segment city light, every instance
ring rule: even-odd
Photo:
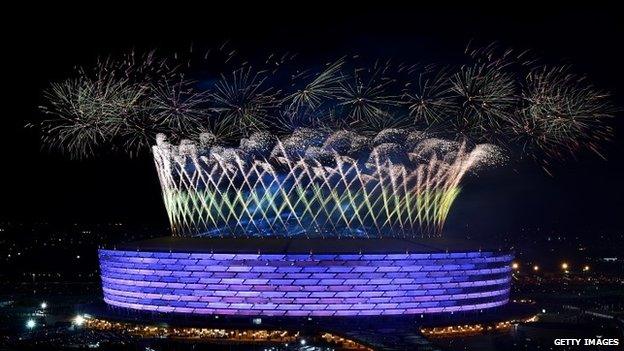
[[[300,343],[302,346],[306,345],[306,340],[304,339],[303,338],[300,342]]]
[[[26,323],[26,327],[29,329],[33,329],[36,325],[36,324],[35,320],[31,319],[29,319]]]
[[[85,319],[84,323],[90,330],[109,331],[122,331],[131,335],[147,338],[161,337],[163,335],[169,335],[169,337],[188,338],[200,338],[205,340],[214,339],[237,341],[263,341],[275,343],[291,343],[301,340],[298,332],[291,332],[284,330],[260,330],[256,329],[242,330],[238,329],[230,330],[214,328],[172,327],[160,325],[157,326],[110,321],[89,317]]]
[[[82,315],[78,315],[73,319],[73,323],[77,326],[82,326],[84,324],[85,320],[85,319]]]
[[[585,265],[583,269],[584,272],[585,270],[585,272],[590,270],[590,269],[589,265]]]
[[[534,271],[539,271],[539,266],[538,265],[534,265],[533,268]]]
[[[46,302],[41,302],[40,307],[42,309],[46,309],[48,306]]]
[[[519,264],[517,262],[513,262],[512,264],[512,268],[515,270],[517,270],[519,268]]]
[[[568,263],[565,262],[561,264],[561,268],[564,270],[568,270],[569,267]]]
[[[493,330],[506,330],[517,324],[519,321],[513,321],[504,321],[488,324],[457,325],[444,327],[425,327],[420,329],[421,333],[426,336],[434,338],[458,336],[459,335],[474,335]],[[535,316],[522,320],[522,322],[531,322],[535,321]]]

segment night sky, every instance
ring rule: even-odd
[[[238,7],[230,9],[162,9],[159,14],[147,9],[110,8],[85,10],[80,15],[57,9],[33,14],[26,10],[13,14],[20,24],[2,24],[5,63],[1,80],[4,84],[3,109],[0,125],[2,158],[0,172],[0,221],[49,221],[62,223],[123,221],[165,227],[166,219],[156,175],[149,153],[134,160],[122,155],[106,155],[90,161],[71,161],[60,155],[41,150],[36,131],[22,128],[26,121],[40,119],[41,90],[51,81],[65,78],[75,65],[92,63],[97,56],[137,49],[183,50],[190,45],[207,48],[218,46],[226,40],[246,55],[264,55],[271,51],[292,51],[316,61],[325,61],[350,53],[415,62],[431,62],[448,60],[461,53],[470,39],[486,42],[497,41],[503,45],[521,49],[531,49],[547,62],[570,62],[580,72],[586,73],[597,86],[613,92],[613,101],[624,108],[623,46],[624,31],[621,11],[614,6],[544,8],[523,2],[515,8],[505,3],[486,10],[468,7],[430,8],[391,6],[384,3],[385,8],[334,9],[316,2],[303,4],[313,7],[298,10],[294,4],[287,14],[284,8],[266,9]],[[621,184],[623,157],[622,122],[620,118],[613,121],[617,129],[616,141],[606,146],[608,162],[591,155],[583,155],[553,168],[554,177],[548,176],[534,164],[517,162],[468,180],[448,220],[448,230],[461,230],[467,226],[471,231],[487,233],[516,232],[523,227],[542,227],[567,232],[622,231],[623,193]]]

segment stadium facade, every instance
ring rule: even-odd
[[[467,250],[464,244],[449,244],[448,240],[421,240],[417,243],[400,239],[233,239],[165,238],[131,244],[115,249],[100,249],[99,254],[105,303],[111,306],[144,311],[206,315],[263,316],[343,316],[423,314],[481,310],[504,305],[509,301],[512,256],[507,252],[495,250]]]

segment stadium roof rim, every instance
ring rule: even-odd
[[[198,253],[271,254],[374,254],[409,253],[439,253],[443,252],[510,251],[510,248],[500,244],[446,238],[442,237],[428,238],[289,238],[274,237],[260,238],[220,238],[167,236],[146,240],[106,246],[105,249],[141,251]]]

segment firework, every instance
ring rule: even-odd
[[[91,69],[83,68],[77,69],[77,77],[53,84],[43,94],[48,103],[41,109],[53,118],[44,119],[40,124],[44,143],[51,148],[59,149],[77,158],[93,155],[101,145],[112,142],[114,146],[121,145],[137,145],[128,149],[131,153],[147,146],[158,131],[157,122],[152,118],[150,101],[157,96],[155,87],[174,77],[176,70],[168,65],[167,60],[155,58],[154,51],[138,56],[133,53],[114,59],[108,58],[98,61]]]
[[[493,145],[478,145],[469,151],[465,144],[439,139],[423,139],[412,148],[389,142],[398,138],[408,139],[409,131],[386,130],[375,138],[379,144],[371,148],[374,141],[351,132],[341,131],[329,134],[313,130],[298,130],[290,137],[280,141],[268,133],[257,133],[244,140],[238,148],[215,147],[203,149],[188,141],[176,146],[161,140],[154,148],[154,155],[173,232],[178,235],[225,236],[305,235],[310,236],[397,236],[408,237],[438,234],[460,189],[460,181],[470,169],[500,161],[500,154]]]
[[[608,95],[594,88],[585,82],[585,78],[572,74],[568,67],[545,67],[532,71],[528,76],[522,97],[523,101],[523,107],[517,117],[513,122],[514,133],[523,146],[525,153],[535,158],[540,158],[544,155],[553,158],[559,158],[569,154],[575,154],[579,149],[586,148],[600,155],[600,145],[614,133],[606,121],[613,116],[614,110],[608,99]]]
[[[256,72],[250,67],[235,70],[231,75],[222,75],[213,92],[209,94],[215,105],[210,109],[223,116],[227,119],[231,119],[236,126],[245,134],[249,130],[256,130],[265,128],[271,114],[278,105],[278,93],[268,86],[266,72]]]
[[[236,58],[236,52],[224,46],[215,52],[226,61],[209,67],[225,67],[235,64],[238,68],[193,79],[192,59],[183,64],[170,64],[176,60],[156,58],[155,54],[123,56],[120,60],[100,60],[94,69],[79,68],[75,77],[51,85],[44,95],[48,103],[42,108],[50,117],[39,124],[46,145],[77,157],[91,156],[106,144],[135,154],[156,143],[152,148],[165,204],[174,234],[186,236],[285,236],[410,237],[439,235],[466,174],[504,162],[509,154],[535,159],[547,171],[549,162],[587,149],[600,154],[600,145],[614,133],[608,123],[615,111],[606,95],[564,66],[540,66],[524,52],[502,50],[493,45],[466,51],[467,61],[457,66],[423,66],[376,61],[369,67],[348,56],[315,69],[292,69],[293,54],[272,55],[258,66]],[[209,62],[208,54],[200,62]]]
[[[288,105],[288,109],[295,112],[304,109],[317,110],[322,104],[328,100],[333,100],[341,88],[341,84],[345,77],[341,71],[344,65],[344,60],[342,59],[327,65],[327,68],[315,76],[313,80],[305,85],[304,87],[289,95],[286,99]]]
[[[210,67],[226,67],[235,62],[238,68],[224,72],[202,73],[196,81],[186,79],[196,71],[194,59],[175,64],[176,59],[161,59],[153,52],[143,55],[129,54],[117,60],[100,60],[94,69],[79,69],[76,77],[52,85],[45,93],[47,104],[42,109],[52,117],[40,122],[44,144],[77,157],[92,156],[106,142],[135,154],[153,143],[156,133],[166,133],[172,140],[195,139],[202,133],[213,134],[219,144],[234,145],[258,130],[286,137],[302,127],[333,131],[346,130],[372,136],[383,130],[396,128],[430,130],[451,139],[466,139],[473,143],[493,143],[519,156],[532,158],[543,164],[587,149],[600,154],[600,145],[612,135],[608,120],[615,112],[606,95],[563,66],[542,67],[528,53],[501,49],[496,44],[480,48],[467,48],[465,63],[448,66],[399,64],[379,60],[368,66],[356,61],[357,57],[345,57],[321,66],[318,70],[293,67],[295,54],[271,55],[255,69],[250,62],[238,58],[237,52],[224,46],[201,59],[199,64],[210,62]],[[219,56],[224,63],[216,65],[214,56]]]
[[[153,119],[155,125],[160,126],[166,131],[178,131],[174,135],[186,136],[191,131],[197,129],[198,123],[202,118],[207,116],[206,107],[206,98],[204,92],[196,92],[193,86],[193,82],[181,80],[177,82],[164,82],[162,86],[153,86],[153,93],[150,97],[149,105],[151,118]]]
[[[459,128],[473,135],[486,133],[493,128],[498,128],[508,120],[513,113],[517,94],[513,77],[505,72],[479,65],[463,66],[451,79],[452,89],[459,99],[459,111],[456,117]]]
[[[391,120],[393,116],[390,113],[391,109],[400,104],[399,97],[392,89],[397,82],[387,75],[388,65],[386,64],[375,63],[371,68],[358,68],[354,69],[351,75],[341,81],[339,90],[336,96],[338,102],[337,106],[343,108],[347,119],[352,123],[365,129],[376,125],[381,120]]]
[[[45,111],[49,114],[54,115],[54,118],[44,120],[41,124],[44,140],[50,147],[59,149],[75,157],[83,155],[92,155],[97,147],[105,141],[114,138],[125,121],[131,119],[140,108],[140,101],[144,95],[144,88],[129,84],[123,79],[110,78],[102,80],[78,79],[69,79],[62,82],[53,84],[45,93],[46,98],[50,101],[50,105]]]
[[[444,68],[437,69],[430,67],[419,73],[413,84],[414,88],[409,88],[405,93],[406,103],[408,107],[409,113],[414,119],[414,123],[424,122],[425,125],[429,125],[441,123],[448,119],[449,117],[457,114],[457,100],[453,93],[449,70]]]

